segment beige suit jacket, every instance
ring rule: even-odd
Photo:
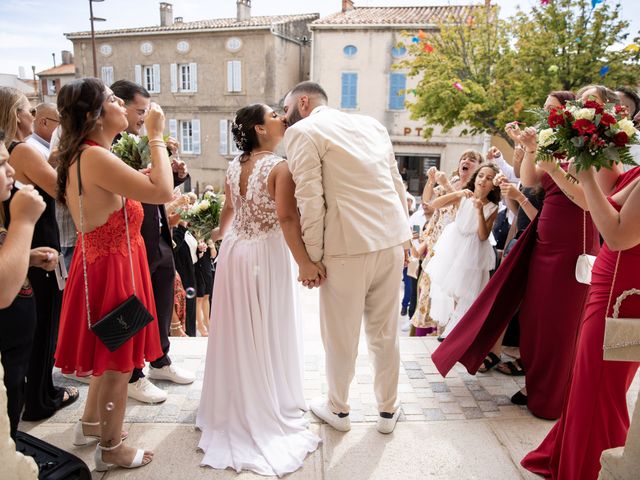
[[[346,113],[325,106],[315,107],[310,115],[287,129],[284,139],[288,163],[296,185],[296,197],[301,216],[302,235],[311,261],[321,261],[323,256],[356,255],[386,249],[403,243],[411,238],[404,185],[400,176],[388,132],[377,120],[367,116]]]

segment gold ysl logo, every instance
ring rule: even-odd
[[[128,330],[130,327],[124,320],[122,315],[121,315],[117,317],[116,320],[124,330]]]

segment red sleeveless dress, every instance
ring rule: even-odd
[[[140,230],[144,215],[141,203],[126,199],[125,207],[127,211],[136,294],[155,319],[114,352],[110,352],[107,348],[88,327],[87,319],[81,245],[82,239],[79,233],[63,297],[55,365],[65,373],[74,373],[80,376],[94,375],[98,376],[107,371],[129,372],[135,368],[144,368],[145,360],[152,361],[162,356],[155,304],[144,242]],[[127,245],[124,212],[122,208],[111,213],[106,223],[84,234],[91,322],[95,323],[130,296],[133,291],[131,283],[131,270]]]
[[[600,469],[600,456],[604,450],[624,446],[629,428],[629,419],[626,395],[640,364],[636,362],[603,361],[603,344],[606,315],[611,315],[612,311],[606,312],[618,252],[612,252],[605,243],[600,251],[592,271],[592,283],[583,318],[570,388],[564,406],[562,416],[538,448],[527,455],[521,462],[524,468],[542,476],[557,479],[596,480]],[[633,288],[640,288],[640,244],[621,252],[618,270],[613,287],[612,304],[623,291]],[[620,317],[640,317],[640,297],[631,295],[621,304]],[[621,175],[615,191],[619,191],[640,176],[640,166]],[[619,211],[621,207],[609,198],[612,205]]]

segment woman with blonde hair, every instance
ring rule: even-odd
[[[61,388],[54,386],[52,377],[53,357],[58,331],[62,294],[54,274],[38,268],[30,268],[28,275],[36,305],[36,325],[25,390],[25,406],[22,420],[36,421],[48,418],[61,408],[73,403],[80,396],[76,387]],[[23,184],[34,186],[46,203],[46,209],[36,224],[31,247],[48,247],[60,252],[59,232],[55,216],[55,205],[56,173],[36,148],[25,142],[33,132],[34,119],[30,111],[31,107],[25,95],[16,89],[8,87],[0,87],[0,128],[6,132],[5,144],[9,152],[9,163],[15,171],[14,179]],[[7,201],[5,210],[7,225],[11,221]]]

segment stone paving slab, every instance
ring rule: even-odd
[[[429,357],[439,344],[434,337],[412,338],[400,338],[401,363],[399,394],[404,409],[395,433],[384,437],[375,431],[377,412],[365,339],[361,336],[355,378],[350,391],[352,431],[345,435],[334,431],[307,412],[308,418],[324,440],[323,448],[308,457],[303,469],[289,477],[297,479],[319,479],[432,478],[436,479],[533,478],[519,466],[520,459],[544,437],[552,423],[534,418],[526,408],[511,404],[509,397],[524,385],[523,377],[510,377],[494,371],[485,374],[469,375],[462,365],[456,365],[445,379],[438,373]],[[153,464],[141,470],[119,470],[103,475],[94,472],[93,479],[140,478],[264,478],[247,473],[220,472],[198,466],[200,455],[195,450],[199,436],[193,426],[199,402],[205,366],[207,338],[172,338],[171,357],[173,362],[196,372],[197,381],[190,385],[177,385],[162,381],[153,382],[169,393],[168,401],[159,405],[148,405],[129,399],[125,421],[133,443],[153,448],[157,456]],[[89,386],[70,381],[55,372],[54,382],[59,385],[75,385],[80,389],[80,400],[58,412],[49,420],[37,423],[23,422],[20,428],[77,454],[93,468],[93,448],[79,449],[71,445],[72,425],[81,417]],[[326,392],[324,352],[320,338],[317,311],[317,292],[302,291],[305,326],[304,389],[307,400]],[[633,408],[640,385],[640,374],[634,382],[628,396],[629,407]]]

